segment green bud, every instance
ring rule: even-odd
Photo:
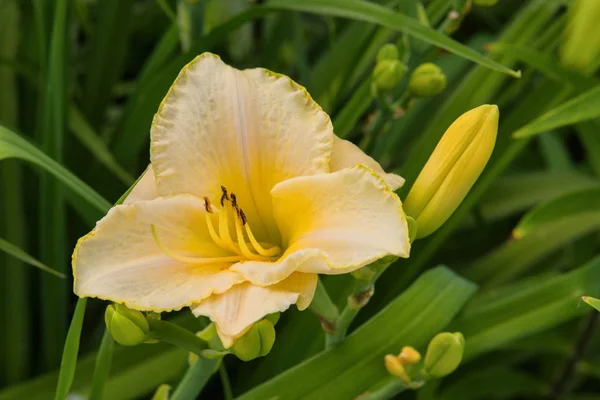
[[[372,280],[375,276],[377,272],[375,269],[370,266],[366,266],[352,272],[351,273],[355,279],[360,280]]]
[[[474,0],[475,5],[483,7],[490,7],[495,5],[496,3],[497,5],[498,0]]]
[[[267,355],[271,350],[275,340],[276,335],[274,327],[270,321],[265,319],[255,323],[249,331],[237,341],[231,349],[232,353],[236,355],[241,361],[248,361]]]
[[[106,326],[116,342],[124,346],[132,346],[140,344],[148,339],[149,325],[143,313],[139,311],[130,309],[121,304],[112,304],[107,307],[105,314],[105,320]]]
[[[567,18],[567,25],[564,32],[565,39],[561,48],[560,54],[561,62],[565,65],[571,68],[584,71],[588,69],[600,55],[600,20],[600,1],[596,0],[576,0],[571,2]]]
[[[407,69],[407,68],[400,60],[382,60],[377,63],[373,71],[373,83],[376,89],[383,91],[391,90],[400,83]]]
[[[169,400],[169,395],[171,390],[171,386],[167,384],[163,384],[158,387],[151,400]]]
[[[459,332],[452,333],[444,332],[435,336],[429,343],[425,357],[424,364],[425,370],[430,377],[436,378],[440,378],[450,374],[458,367],[462,359],[465,343],[463,335]]]
[[[416,97],[430,97],[438,94],[446,88],[446,77],[440,67],[432,63],[424,63],[417,67],[412,73],[409,81],[408,88],[412,95]]]
[[[280,318],[280,314],[279,312],[275,312],[275,313],[268,314],[265,318],[266,319],[272,323],[274,327],[276,325]]]
[[[416,220],[410,216],[407,216],[407,221],[409,237],[409,241],[412,243],[417,238],[418,230],[418,226]]]
[[[394,44],[388,43],[381,47],[377,54],[376,59],[378,63],[384,60],[398,60],[399,58],[399,50]]]
[[[210,323],[206,328],[196,334],[198,337],[207,342],[208,342],[212,339],[217,336],[216,325],[215,327],[214,323]]]

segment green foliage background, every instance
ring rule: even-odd
[[[85,235],[148,165],[149,125],[159,103],[181,68],[202,51],[212,51],[237,68],[261,66],[288,75],[306,87],[316,101],[331,115],[337,134],[360,145],[388,170],[401,174],[408,182],[399,194],[405,196],[445,129],[462,113],[484,103],[499,104],[501,118],[497,144],[490,163],[459,209],[437,233],[414,244],[411,259],[395,262],[376,283],[376,294],[351,327],[354,331],[342,345],[323,352],[323,333],[316,317],[309,312],[287,311],[278,323],[276,345],[268,356],[245,364],[229,356],[224,360],[234,396],[246,399],[352,399],[387,379],[382,357],[408,344],[422,349],[439,330],[461,331],[466,339],[465,361],[455,373],[397,398],[458,400],[536,398],[599,399],[600,342],[595,311],[580,301],[581,295],[600,296],[600,236],[600,86],[595,75],[600,59],[574,70],[559,60],[572,0],[501,0],[490,8],[475,5],[465,14],[463,0],[275,0],[263,2],[229,0],[0,0],[0,248],[7,252],[0,255],[0,399],[46,399],[54,397],[65,339],[76,301],[71,289],[70,254],[78,237]],[[436,97],[415,100],[401,118],[382,113],[371,94],[371,73],[377,52],[384,43],[410,42],[409,71],[427,60],[438,64],[447,75],[448,87]],[[149,398],[161,383],[176,384],[187,367],[187,352],[162,343],[126,348],[116,345],[104,392],[104,399]],[[80,340],[75,334],[68,343],[80,345],[72,392],[100,399],[91,382],[102,337],[104,302],[89,300]],[[339,306],[343,306],[352,284],[352,276],[325,277],[324,284]],[[228,384],[216,373],[201,398],[222,398]],[[184,311],[172,316],[176,322],[195,332],[203,325]],[[423,5],[430,27],[418,20],[417,5]],[[406,89],[408,75],[393,93],[399,99]],[[63,279],[26,264],[53,268]],[[594,42],[575,43],[584,54]],[[383,119],[376,130],[368,123],[375,118]]]

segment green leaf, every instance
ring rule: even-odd
[[[528,137],[561,127],[600,117],[600,86],[598,86],[571,100],[560,105],[544,114],[532,122],[526,125],[513,133],[513,138],[523,138]]]
[[[1,238],[0,239],[0,250],[1,250],[22,261],[38,268],[41,270],[56,276],[60,278],[64,279],[67,277],[63,274],[45,265],[34,258],[18,247],[11,243]]]
[[[136,179],[124,169],[117,161],[104,142],[88,122],[83,114],[73,105],[70,109],[68,125],[70,129],[74,134],[84,145],[102,164],[125,184],[129,187]]]
[[[59,377],[55,395],[55,400],[65,400],[71,388],[75,374],[81,334],[87,300],[86,298],[79,298],[77,304],[64,346]]]
[[[600,301],[599,299],[587,296],[582,296],[582,300],[589,305],[598,311],[600,311]]]
[[[96,360],[89,399],[92,400],[102,400],[106,383],[108,379],[112,362],[113,354],[115,343],[109,331],[105,329],[99,351],[96,357]]]
[[[543,73],[547,78],[557,82],[566,84],[580,92],[583,92],[599,83],[597,79],[580,74],[573,70],[562,67],[554,55],[535,50],[529,46],[517,45],[505,43],[498,43],[488,46],[492,52],[510,56],[524,62],[529,66]]]
[[[339,345],[327,350],[239,397],[239,400],[264,399],[276,396],[283,398],[353,398],[368,389],[376,381],[387,376],[383,363],[383,357],[389,353],[398,353],[402,346],[408,345],[422,347],[451,320],[475,291],[475,286],[444,267],[439,267],[425,273],[406,291],[379,313],[349,336]]]
[[[358,0],[272,0],[266,4],[271,7],[315,13],[325,15],[349,18],[377,24],[401,31],[425,42],[432,44],[491,69],[515,77],[520,77],[520,72],[514,71],[451,39],[443,34],[423,25],[411,18],[374,3]]]
[[[594,296],[600,296],[600,258],[595,258],[593,261],[571,272],[555,277],[535,277],[476,296],[465,308],[460,317],[452,323],[449,329],[463,332],[466,339],[465,360],[470,360],[485,353],[502,348],[515,340],[547,330],[588,312],[585,307],[580,306],[582,295],[587,294]]]
[[[583,215],[592,219],[600,219],[600,188],[591,188],[566,194],[549,202],[543,204],[528,212],[520,221],[513,231],[514,238],[523,238],[536,230],[561,220],[573,218]]]
[[[49,157],[16,133],[0,125],[0,160],[7,158],[16,158],[30,162],[40,167],[51,174],[76,194],[103,213],[107,212],[111,205],[95,191],[61,165]]]

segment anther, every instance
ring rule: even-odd
[[[229,198],[227,190],[224,186],[221,186],[222,194],[220,201],[221,206],[224,207],[224,204],[225,200],[229,200]]]
[[[237,210],[237,199],[234,193],[231,193],[230,195],[232,203],[233,208],[236,208]]]
[[[239,213],[239,217],[241,218],[242,224],[242,225],[246,225],[247,220],[244,212],[240,208]]]
[[[204,197],[205,207],[206,212],[211,213],[213,212],[211,208],[210,202],[208,198],[206,197]]]

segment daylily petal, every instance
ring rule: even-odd
[[[210,296],[191,309],[196,316],[202,315],[207,316],[215,323],[219,336],[226,347],[230,347],[236,339],[240,337],[252,324],[270,313],[285,311],[290,305],[296,303],[300,310],[307,308],[313,297],[317,282],[317,274],[295,273],[277,284],[266,287],[255,286],[248,282],[236,285],[224,293]]]
[[[349,141],[341,139],[334,135],[333,149],[332,150],[330,164],[331,172],[337,171],[359,164],[363,164],[370,168],[384,179],[393,192],[404,185],[405,180],[401,176],[391,173],[386,173],[377,161],[366,154],[358,147]]]
[[[332,126],[329,118],[303,88],[288,78],[263,69],[238,70],[228,66],[213,54],[206,53],[198,57],[184,68],[164,99],[154,119],[151,130],[151,160],[156,173],[159,193],[163,195],[185,193],[208,197],[215,204],[221,197],[221,185],[237,195],[238,204],[242,207],[257,236],[273,243],[279,240],[276,226],[270,208],[270,190],[278,183],[289,178],[328,172],[333,136]]]
[[[184,263],[177,261],[160,250],[150,230],[153,224],[162,244],[176,255],[210,258],[232,256],[212,242],[207,231],[203,201],[191,195],[180,195],[116,206],[97,224],[94,230],[79,241],[73,255],[74,291],[79,297],[97,297],[123,303],[132,308],[147,310],[163,311],[179,309],[197,302],[215,293],[222,293],[243,280],[237,273],[222,269],[232,264],[232,261],[197,264]]]
[[[151,163],[138,179],[136,182],[134,187],[128,195],[123,202],[123,204],[129,204],[138,201],[147,200],[151,200],[159,197],[157,190],[156,182],[153,169]]]
[[[278,184],[272,191],[274,209],[286,251],[282,258],[302,249],[318,249],[327,254],[327,263],[299,263],[296,271],[303,272],[334,274],[352,271],[371,263],[387,255],[408,257],[410,248],[407,223],[400,200],[377,174],[362,164],[329,174],[295,178]]]

